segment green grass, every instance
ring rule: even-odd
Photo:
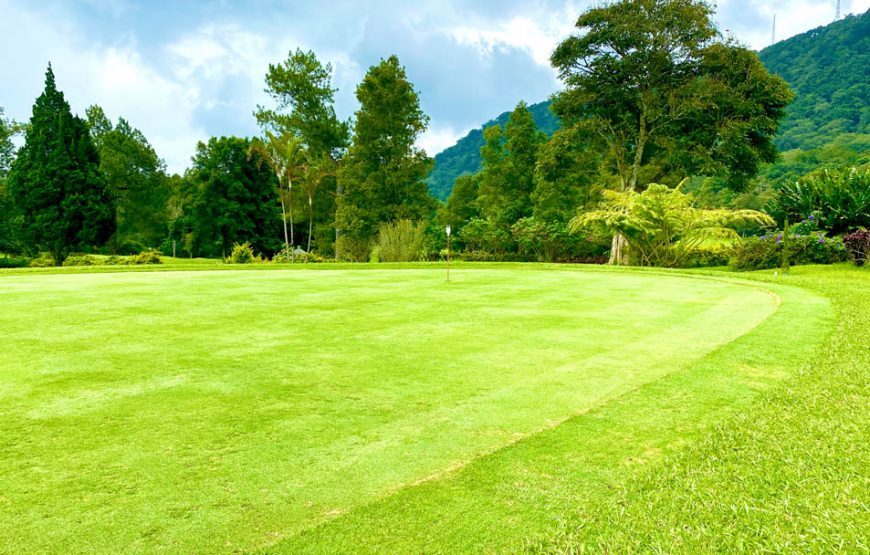
[[[788,380],[753,404],[752,408],[727,420],[703,440],[690,445],[647,470],[614,483],[613,490],[565,513],[551,532],[525,545],[530,552],[576,553],[590,551],[712,553],[870,553],[870,395],[870,270],[841,267],[795,267],[789,276],[772,277],[769,271],[755,277],[766,282],[784,281],[823,295],[832,301],[836,321],[824,344],[795,364]]]
[[[4,358],[0,402],[0,551],[141,551],[398,552],[558,550],[580,545],[603,545],[614,526],[607,518],[610,500],[621,499],[647,476],[670,475],[679,460],[722,435],[721,425],[797,378],[795,372],[826,340],[834,321],[825,290],[814,292],[802,287],[820,278],[769,278],[770,283],[642,271],[566,270],[530,265],[460,267],[446,285],[441,270],[424,265],[400,271],[323,265],[317,270],[86,273],[0,273],[0,345]],[[591,514],[602,536],[583,536]],[[864,286],[867,273],[843,274]]]

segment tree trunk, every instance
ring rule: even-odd
[[[288,209],[290,221],[290,242],[293,249],[295,249],[294,228],[292,206],[292,181],[288,181]]]
[[[285,209],[285,204],[283,196],[283,189],[281,189],[279,196],[281,204],[283,225],[285,244],[285,251],[289,257],[290,251],[289,245],[287,223],[287,217]]]
[[[635,154],[633,164],[632,162],[631,174],[628,185],[628,191],[634,191],[637,185],[639,170],[641,164],[645,146],[647,139],[647,133],[645,113],[645,108],[643,108],[639,119],[639,124],[637,141]]]
[[[634,191],[637,186],[639,175],[639,169],[641,165],[645,147],[648,138],[646,116],[646,108],[643,106],[639,117],[637,143],[628,183],[624,185],[624,189],[628,192]],[[608,264],[617,265],[628,265],[628,243],[625,237],[620,233],[616,233],[612,239],[611,256]]]
[[[335,241],[334,250],[335,260],[339,261],[340,257],[339,248],[339,239],[341,235],[341,229],[339,228],[338,221],[337,217],[336,217],[335,226]],[[336,185],[336,216],[337,216],[338,211],[339,199],[343,194],[343,187],[339,181]]]
[[[313,230],[313,206],[312,196],[309,191],[308,198],[308,203],[309,209],[308,213],[309,219],[309,225],[307,246],[305,259],[307,263],[307,261],[311,248],[311,238]]]
[[[609,264],[614,265],[628,265],[628,244],[626,238],[620,233],[618,233],[613,236]]]

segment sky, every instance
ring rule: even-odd
[[[58,84],[75,112],[83,115],[88,105],[99,104],[113,120],[123,117],[144,133],[172,172],[184,172],[199,141],[222,135],[254,136],[259,133],[253,115],[256,105],[270,105],[263,88],[267,65],[282,61],[294,48],[310,49],[333,66],[337,113],[349,119],[358,107],[353,92],[369,67],[396,53],[420,95],[422,108],[431,118],[428,131],[417,141],[431,156],[456,142],[461,136],[523,100],[531,104],[546,99],[561,86],[547,59],[555,46],[571,33],[578,14],[598,0],[355,0],[39,0],[0,0],[0,104],[14,120],[28,121],[35,98],[43,91],[45,67],[51,61]],[[772,16],[776,13],[776,39],[781,40],[833,21],[836,0],[718,0],[717,27],[755,50],[770,44]],[[843,14],[866,12],[870,0],[841,0]]]

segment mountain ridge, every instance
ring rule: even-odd
[[[817,148],[831,142],[839,136],[852,134],[863,135],[870,133],[870,107],[865,99],[870,98],[870,10],[861,15],[851,15],[825,26],[821,26],[762,49],[758,55],[769,71],[784,78],[797,95],[780,127],[780,131],[775,142],[781,150]],[[435,167],[427,178],[430,194],[441,200],[447,200],[456,178],[463,174],[476,172],[481,166],[480,147],[484,145],[483,130],[490,125],[506,123],[510,112],[505,112],[475,129],[435,156]],[[551,136],[559,127],[558,118],[548,109],[551,103],[550,99],[528,106],[540,129]],[[868,141],[853,141],[857,146]]]

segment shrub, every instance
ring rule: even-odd
[[[830,264],[847,260],[848,256],[842,240],[838,238],[829,238],[820,233],[815,233],[808,235],[790,235],[786,238],[781,231],[767,236],[746,238],[734,246],[730,264],[733,269],[742,271],[777,268],[783,265],[783,248],[787,249],[785,256],[790,264]]]
[[[734,247],[732,244],[716,243],[715,244],[700,246],[688,252],[682,262],[681,267],[686,268],[699,268],[706,267],[727,266],[733,255]]]
[[[853,262],[858,266],[862,266],[866,263],[867,259],[870,254],[870,230],[863,229],[853,232],[843,237],[844,246]]]
[[[826,169],[809,174],[794,182],[784,185],[773,202],[768,208],[778,221],[790,220],[795,221],[810,215],[816,220],[818,227],[832,234],[839,234],[857,227],[870,227],[870,169],[844,168],[840,169]]]
[[[300,249],[298,252],[292,252],[288,253],[286,249],[283,249],[274,255],[271,260],[274,263],[280,264],[299,263],[320,263],[333,261],[314,252],[306,253]]]
[[[371,242],[367,240],[354,238],[346,235],[341,235],[336,242],[336,250],[339,260],[353,262],[364,262],[368,260],[372,247]]]
[[[694,204],[694,197],[681,191],[682,184],[675,189],[659,184],[650,184],[643,193],[607,191],[602,192],[603,199],[597,210],[581,213],[570,222],[569,229],[573,232],[589,231],[610,236],[620,234],[627,240],[629,253],[632,263],[644,266],[656,266],[675,267],[683,265],[688,255],[699,247],[713,240],[735,240],[740,239],[734,228],[745,228],[749,226],[772,227],[774,222],[767,214],[750,210],[708,209],[697,208]]]
[[[89,255],[70,255],[63,261],[63,266],[88,266],[99,265],[101,264],[101,260],[93,256]]]
[[[407,219],[403,219],[390,223],[382,224],[379,229],[378,241],[376,245],[377,261],[388,262],[406,262],[419,260],[421,256],[426,226],[426,222],[414,222]]]
[[[48,253],[44,253],[30,261],[29,266],[37,268],[46,267],[51,267],[55,266],[54,261]]]
[[[500,228],[489,221],[479,218],[473,218],[462,227],[457,234],[459,239],[466,247],[470,251],[484,251],[492,253],[503,253],[512,250],[515,245],[510,233]]]
[[[26,267],[30,264],[30,259],[25,257],[10,257],[0,257],[0,268],[21,268]]]
[[[557,221],[547,222],[530,217],[521,219],[512,226],[512,236],[519,248],[520,252],[530,255],[534,259],[543,262],[567,261],[578,256],[587,256],[602,253],[595,253],[595,244],[588,241],[583,235],[570,233],[566,224]]]
[[[256,256],[249,242],[246,242],[241,244],[234,243],[230,256],[225,259],[225,262],[229,264],[246,264],[259,262],[260,258]]]
[[[163,264],[159,252],[154,250],[146,250],[134,256],[128,257],[126,263],[134,265]]]
[[[502,261],[504,255],[497,255],[489,253],[485,251],[466,251],[459,253],[451,253],[451,258],[470,262],[493,262]]]
[[[122,241],[115,246],[114,252],[120,255],[135,255],[138,253],[144,252],[149,250],[145,244],[135,239],[129,238]]]

